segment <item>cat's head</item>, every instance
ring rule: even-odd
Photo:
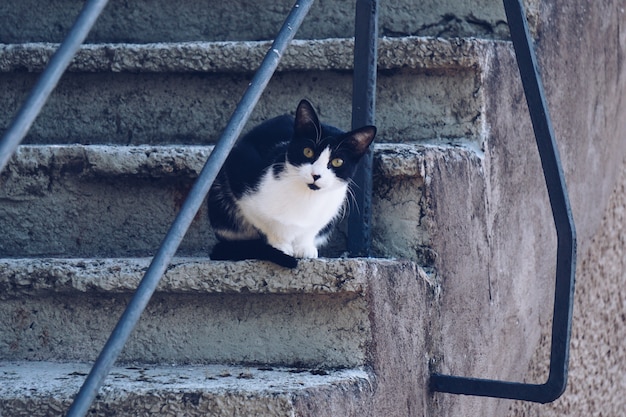
[[[365,126],[346,133],[333,127],[321,124],[312,105],[306,100],[301,100],[296,111],[294,133],[287,152],[287,162],[294,168],[304,184],[314,191],[337,188],[350,182],[356,170],[358,162],[367,151],[375,136],[377,129],[373,126]]]

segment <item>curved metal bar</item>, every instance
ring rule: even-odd
[[[78,50],[80,46],[84,41],[109,0],[88,0],[82,10],[67,36],[53,56],[22,106],[9,126],[0,143],[0,172],[2,171],[38,116],[58,82]]]
[[[236,109],[223,133],[200,174],[140,283],[134,295],[112,333],[81,388],[67,414],[68,417],[81,417],[86,414],[98,391],[120,353],[148,303],[160,280],[204,200],[211,186],[275,70],[281,57],[297,31],[313,3],[313,0],[298,0],[295,4]]]
[[[558,243],[550,363],[548,380],[543,384],[530,384],[470,378],[436,374],[431,375],[431,387],[432,391],[470,395],[514,399],[545,403],[556,400],[565,391],[567,380],[575,279],[576,251],[576,233],[561,163],[540,77],[536,58],[523,7],[520,0],[504,0],[505,9],[535,136],[540,156],[556,229]]]

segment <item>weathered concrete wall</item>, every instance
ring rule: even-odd
[[[590,248],[579,260],[574,312],[568,389],[560,399],[550,405],[537,405],[517,402],[511,405],[509,417],[594,416],[621,416],[626,408],[626,344],[626,252],[626,161],[623,162],[618,183],[612,194],[599,231],[589,243]],[[549,358],[549,338],[544,336],[526,380],[532,382],[544,380]],[[545,334],[549,334],[546,327]]]
[[[540,49],[550,101],[555,108],[554,115],[555,129],[560,137],[565,169],[568,177],[579,240],[579,254],[568,388],[563,396],[553,404],[543,406],[528,404],[514,403],[508,413],[512,416],[603,415],[621,416],[626,408],[624,376],[626,372],[624,342],[626,338],[626,294],[623,289],[626,279],[626,167],[623,157],[626,146],[626,109],[623,101],[626,94],[624,58],[626,50],[626,17],[623,1],[602,2],[579,1],[574,4],[562,1],[544,5],[547,24],[541,38]],[[527,378],[531,382],[545,381],[549,346],[549,322],[544,322],[544,333]]]
[[[623,346],[626,339],[626,295],[623,290],[626,279],[626,216],[626,165],[622,158],[626,146],[625,81],[624,54],[626,50],[625,12],[623,1],[603,2],[580,1],[574,4],[545,5],[550,24],[546,29],[541,43],[551,100],[562,104],[563,109],[555,114],[555,128],[566,140],[562,149],[566,159],[565,169],[570,180],[574,214],[577,222],[580,244],[568,387],[564,395],[554,403],[543,406],[515,402],[509,411],[510,416],[602,415],[613,416],[622,415],[626,407],[624,378],[626,353]],[[550,340],[548,322],[544,324],[544,334],[527,377],[529,381],[545,381]],[[565,49],[577,52],[565,55]]]
[[[247,40],[272,39],[293,4],[293,0],[276,0],[212,2],[189,0],[174,2],[160,0],[147,2],[122,0],[112,0],[104,11],[88,41],[93,42],[144,42],[206,40]],[[381,33],[390,35],[463,36],[477,36],[495,38],[505,37],[508,33],[501,3],[497,0],[462,1],[454,0],[396,0],[381,2]],[[18,2],[3,2],[0,7],[3,24],[0,28],[0,43],[12,43],[28,41],[59,41],[79,11],[82,3],[74,0],[60,0],[44,3],[29,0]],[[354,2],[348,1],[318,0],[314,3],[310,15],[298,34],[299,38],[351,37],[353,33],[354,21]]]
[[[486,127],[489,131],[485,154],[485,190],[467,190],[454,184],[455,170],[451,163],[444,167],[433,189],[437,230],[430,230],[437,255],[437,271],[442,287],[442,317],[441,370],[452,374],[520,381],[527,372],[523,363],[536,354],[544,330],[551,317],[555,255],[555,235],[538,157],[514,58],[509,51],[495,47],[487,73]],[[539,59],[576,222],[581,257],[593,246],[592,238],[597,231],[626,148],[626,109],[622,101],[626,90],[623,58],[626,47],[624,28],[626,19],[621,2],[575,2],[545,1],[540,4]],[[435,398],[439,415],[506,415],[510,401],[436,394]],[[608,337],[609,327],[593,332],[596,338]],[[480,194],[485,196],[484,204],[480,204]],[[616,293],[617,288],[605,289]],[[545,382],[545,374],[538,382]]]
[[[626,67],[624,59],[626,52],[626,16],[624,2],[618,0],[599,2],[588,0],[580,0],[575,2],[559,1],[545,1],[541,10],[544,22],[538,43],[540,62],[551,108],[555,130],[559,143],[576,221],[581,253],[588,249],[592,238],[598,229],[610,195],[613,189],[626,147]]]
[[[435,265],[441,285],[441,336],[439,372],[455,375],[504,380],[520,379],[541,337],[541,320],[549,316],[549,306],[556,245],[550,210],[538,156],[522,91],[515,59],[511,49],[503,45],[495,45],[485,61],[484,83],[486,126],[485,157],[466,163],[458,159],[446,159],[436,162],[430,182],[428,202],[433,220],[429,228],[433,249],[437,253]],[[436,393],[436,415],[465,416],[497,416],[506,410],[506,403],[498,400]]]
[[[352,401],[353,410],[335,409],[332,401],[324,401],[322,397],[298,398],[298,412],[294,415],[324,417],[351,416],[366,416],[370,417],[391,416],[395,417],[437,415],[430,414],[432,397],[427,389],[432,352],[439,343],[438,336],[431,328],[438,328],[439,312],[437,302],[438,288],[424,272],[413,264],[405,262],[389,263],[390,268],[373,269],[371,275],[368,279],[367,296],[370,311],[369,316],[372,329],[372,340],[368,350],[370,362],[368,364],[374,376],[372,397]]]

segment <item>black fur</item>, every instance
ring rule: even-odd
[[[251,259],[267,260],[287,268],[296,268],[298,264],[298,260],[269,245],[264,240],[258,239],[256,240],[232,241],[220,241],[214,247],[211,254],[211,259],[216,260],[231,260],[235,261]]]

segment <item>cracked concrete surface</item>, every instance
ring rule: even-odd
[[[294,2],[287,0],[263,0],[252,3],[239,1],[212,4],[208,7],[202,2],[191,0],[174,5],[164,0],[160,0],[149,3],[114,0],[105,10],[87,42],[127,42],[144,43],[168,40],[177,42],[195,40],[249,40],[272,39]],[[453,37],[474,36],[490,38],[502,38],[508,35],[502,4],[496,0],[464,1],[447,0],[443,1],[428,0],[417,2],[409,0],[387,2],[380,9],[380,29],[383,34],[421,35],[430,36],[440,35]],[[54,5],[45,5],[30,0],[0,6],[0,14],[7,17],[0,31],[0,38],[6,43],[30,41],[58,42],[78,13],[81,6],[70,0],[57,1]],[[312,38],[353,37],[354,17],[353,3],[321,0],[315,3],[298,36],[307,39]],[[538,0],[528,0],[527,4],[533,16]]]

